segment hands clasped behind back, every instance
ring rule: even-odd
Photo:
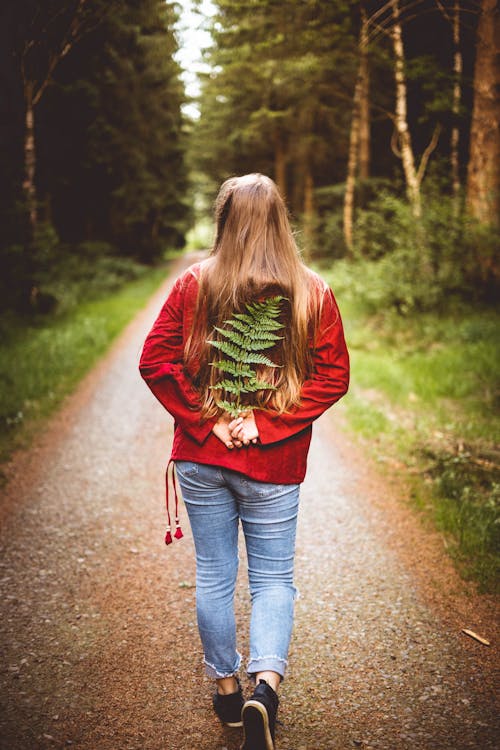
[[[211,430],[219,440],[229,449],[245,447],[251,444],[257,444],[259,433],[252,410],[234,419],[230,415],[226,414],[221,415]]]

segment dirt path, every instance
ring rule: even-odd
[[[1,645],[4,658],[1,671],[0,747],[6,750],[73,747],[85,750],[237,750],[239,731],[221,728],[210,710],[211,683],[203,676],[195,621],[193,552],[190,534],[167,549],[163,545],[163,476],[172,424],[140,380],[136,366],[142,342],[165,295],[168,283],[129,327],[27,453],[16,457],[9,469],[10,479],[0,506]],[[341,409],[325,415],[316,425],[308,478],[303,488],[297,559],[297,582],[300,589],[289,676],[283,685],[278,750],[343,750],[354,748],[430,750],[495,747],[495,686],[498,610],[490,599],[478,596],[458,579],[442,552],[440,537],[423,529],[398,499],[398,485],[382,478],[339,428]],[[236,598],[242,634],[248,621],[248,603],[243,571]],[[467,626],[491,639],[492,647],[483,646],[460,633]],[[244,637],[239,648],[247,651]]]

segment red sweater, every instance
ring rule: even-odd
[[[347,392],[349,378],[349,360],[340,316],[332,291],[326,288],[319,330],[313,355],[314,370],[312,377],[304,382],[301,393],[301,405],[283,414],[256,410],[254,414],[259,433],[258,444],[230,450],[211,432],[216,418],[201,420],[200,399],[183,364],[184,345],[191,329],[196,302],[201,264],[194,264],[176,281],[145,342],[139,366],[141,374],[156,397],[175,419],[175,429],[171,460],[186,460],[223,467],[240,472],[256,480],[281,484],[301,483],[304,479],[313,421]]]

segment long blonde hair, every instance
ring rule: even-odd
[[[247,303],[274,294],[281,294],[286,298],[282,305],[283,338],[272,351],[271,359],[281,366],[273,369],[263,367],[258,373],[276,386],[276,390],[261,391],[254,395],[258,406],[283,412],[300,403],[300,388],[312,370],[310,343],[314,338],[318,324],[324,287],[318,277],[303,264],[291,230],[285,205],[274,182],[262,173],[227,179],[221,186],[215,205],[216,235],[210,258],[202,264],[197,302],[192,330],[185,346],[185,362],[189,371],[195,373],[194,381],[203,399],[203,414],[207,417],[221,414],[210,388],[219,378],[221,372],[209,364],[219,358],[207,340],[218,336],[213,327],[220,326],[236,312],[243,312]]]

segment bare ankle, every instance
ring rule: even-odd
[[[235,676],[220,678],[216,680],[217,684],[217,690],[219,694],[226,695],[234,693],[238,691],[238,684],[237,680]]]
[[[255,674],[256,684],[258,685],[260,679],[265,680],[270,687],[277,693],[281,680],[281,675],[276,672],[272,671],[264,671]]]

